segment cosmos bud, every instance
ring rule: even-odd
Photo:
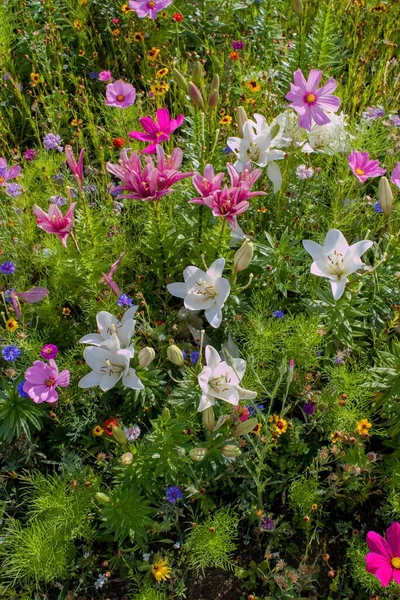
[[[95,497],[100,503],[105,504],[109,503],[111,501],[109,497],[105,494],[101,492],[97,492],[95,495]]]
[[[130,452],[126,452],[128,453],[123,454],[121,458],[121,463],[126,466],[132,464],[134,458],[132,453]]]
[[[155,353],[154,349],[149,347],[144,347],[146,348],[141,349],[138,354],[138,361],[140,366],[144,368],[150,365],[152,361],[153,361],[155,357]]]

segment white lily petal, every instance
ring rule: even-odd
[[[138,305],[133,305],[135,306],[130,307],[124,314],[121,320],[121,323],[125,323],[128,320],[133,318],[137,311],[139,307]]]
[[[331,284],[332,293],[335,300],[338,300],[343,294],[345,287],[346,284],[348,280],[344,277],[343,277],[339,280],[330,282]]]
[[[99,334],[95,333],[91,333],[86,335],[79,339],[78,343],[84,343],[91,344],[95,346],[99,346],[104,341],[103,337]]]
[[[213,371],[216,369],[217,365],[221,362],[221,358],[219,354],[215,348],[210,345],[207,345],[205,351],[205,355],[207,366]]]
[[[186,283],[180,282],[176,282],[178,283],[172,283],[167,285],[167,288],[170,294],[176,297],[183,298],[187,295],[188,287]]]
[[[331,254],[335,250],[343,256],[348,252],[349,246],[342,232],[336,229],[332,229],[327,232],[324,242],[323,247],[325,254]]]
[[[201,412],[214,405],[215,403],[215,399],[211,397],[206,395],[202,395],[198,408],[198,412]]]
[[[212,263],[206,272],[206,274],[212,278],[213,279],[221,278],[225,265],[225,259],[223,258],[219,258]]]
[[[91,371],[91,372],[84,376],[78,383],[78,387],[83,389],[87,389],[89,388],[98,386],[102,377],[103,377],[103,373],[94,371]]]
[[[102,369],[106,363],[106,361],[113,357],[112,353],[105,348],[101,347],[91,346],[84,349],[83,357],[90,368],[95,371],[100,371],[101,367]]]
[[[323,246],[311,240],[302,240],[302,244],[304,248],[312,257],[315,262],[322,261],[326,261],[326,254],[324,251]]]
[[[274,192],[276,193],[280,189],[282,182],[282,177],[280,169],[278,165],[274,162],[270,162],[269,164],[268,162],[267,172],[268,178],[272,181],[274,188]]]
[[[124,386],[129,388],[138,390],[140,389],[144,389],[144,386],[136,374],[135,370],[133,368],[129,368],[128,372],[125,376],[124,374],[122,380]]]
[[[99,384],[102,391],[106,392],[107,391],[113,388],[121,378],[122,376],[122,372],[109,372],[105,374],[104,374],[101,379]]]
[[[204,315],[206,319],[212,327],[217,328],[219,327],[222,321],[222,313],[221,309],[217,306],[216,307],[215,305],[210,308],[206,309]]]

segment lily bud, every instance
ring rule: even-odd
[[[213,431],[216,423],[215,418],[214,411],[212,407],[209,407],[202,412],[202,421],[205,429],[209,431]]]
[[[212,109],[217,107],[219,100],[219,94],[218,90],[213,90],[210,94],[208,98],[208,106]]]
[[[254,251],[254,246],[252,242],[247,238],[243,243],[241,247],[235,252],[233,263],[233,267],[237,273],[247,268],[250,264],[252,260]]]
[[[248,120],[247,114],[242,106],[239,106],[237,110],[237,115],[238,127],[239,135],[242,136],[243,134],[243,127],[244,125]]]
[[[201,93],[197,86],[192,82],[191,81],[188,85],[188,93],[190,98],[195,106],[203,110],[204,110],[204,101]]]
[[[112,428],[112,434],[114,438],[118,443],[122,445],[126,445],[127,443],[127,438],[122,428],[116,426]]]
[[[193,448],[189,453],[190,458],[195,461],[197,462],[201,462],[205,457],[208,451],[207,448],[203,448],[199,447],[197,448]]]
[[[181,72],[173,68],[172,75],[179,88],[183,91],[187,93],[188,91],[188,83],[187,81]]]
[[[391,214],[392,210],[393,202],[393,194],[389,182],[387,178],[383,176],[379,179],[378,193],[379,203],[385,215]]]
[[[179,347],[176,346],[176,345],[172,345],[168,347],[167,352],[167,356],[170,361],[174,364],[178,366],[182,366],[184,363],[184,358],[182,352]]]
[[[292,0],[292,5],[294,10],[296,14],[299,18],[302,16],[303,12],[303,4],[302,0]]]
[[[121,458],[121,463],[126,466],[132,464],[134,458],[132,453],[130,452],[126,452],[128,453],[123,454]]]
[[[202,78],[203,72],[203,68],[202,64],[198,61],[197,61],[194,66],[192,74],[192,78],[193,82],[197,85],[200,85]]]
[[[141,349],[138,354],[138,361],[140,366],[144,368],[150,365],[152,361],[153,361],[155,357],[155,353],[154,349],[149,347],[144,347],[146,348]]]
[[[251,418],[246,421],[242,422],[236,426],[236,428],[232,431],[231,435],[234,437],[238,437],[249,433],[255,428],[258,423],[258,422],[257,418]]]
[[[236,458],[241,455],[241,450],[236,446],[232,444],[228,444],[224,446],[223,446],[221,450],[222,453],[224,457],[229,458]]]
[[[211,85],[211,91],[215,91],[213,90],[219,91],[219,89],[220,79],[218,74],[215,74],[212,80]]]
[[[105,494],[101,492],[97,492],[95,495],[95,497],[100,503],[105,504],[109,503],[111,501],[109,497]]]

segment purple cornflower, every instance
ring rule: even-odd
[[[255,408],[251,406],[247,406],[248,409],[251,416],[253,416],[256,414],[256,410]],[[260,411],[261,411],[265,409],[265,407],[263,404],[259,404],[255,407]]]
[[[379,202],[380,201],[378,201],[374,203],[373,208],[377,213],[383,213],[383,210]]]
[[[11,183],[6,185],[5,192],[8,196],[15,198],[20,196],[22,194],[23,190],[23,186],[17,183]]]
[[[283,319],[285,317],[285,313],[283,311],[279,310],[272,312],[272,316],[278,319]]]
[[[83,191],[87,193],[92,193],[97,191],[97,186],[94,184],[88,184],[83,186]]]
[[[21,355],[21,351],[17,346],[11,345],[7,345],[9,346],[4,346],[2,350],[2,355],[3,359],[9,362],[14,362]]]
[[[22,398],[28,398],[29,396],[23,389],[23,387],[25,383],[25,381],[21,381],[17,386],[17,391],[18,395]]]
[[[395,127],[400,127],[400,117],[397,115],[389,115],[388,121],[384,122],[385,125],[387,125]]]
[[[48,360],[53,359],[56,357],[59,351],[57,346],[53,344],[45,344],[42,349],[41,351],[41,355],[43,358]]]
[[[183,498],[183,494],[179,487],[177,486],[172,486],[168,488],[167,487],[165,498],[169,503],[174,504]]]
[[[263,531],[270,531],[274,530],[275,526],[274,521],[270,518],[267,516],[265,517],[263,517],[260,522],[260,530]]]
[[[11,275],[15,273],[16,268],[15,264],[11,261],[5,261],[4,263],[0,264],[0,272],[5,275]]]
[[[117,302],[118,306],[122,308],[123,306],[124,308],[131,307],[133,303],[133,302],[132,298],[125,294],[121,294],[118,299]]]
[[[135,425],[135,426],[128,428],[124,428],[123,430],[125,434],[128,441],[128,442],[132,442],[137,440],[139,437],[141,433],[139,426]]]
[[[58,206],[62,206],[66,204],[67,203],[67,199],[64,197],[60,195],[55,195],[50,197],[50,201]]]
[[[232,48],[235,50],[242,50],[244,47],[244,42],[241,40],[236,40],[232,42]]]
[[[199,351],[192,351],[190,355],[191,361],[193,364],[197,364],[200,355]]]
[[[11,292],[13,292],[9,289],[6,289],[4,293],[4,298],[7,304],[12,302],[12,296]],[[17,291],[15,289],[15,287],[13,291]]]
[[[316,409],[315,405],[312,403],[305,403],[303,406],[303,410],[306,415],[313,415]]]
[[[333,362],[338,365],[343,365],[344,363],[344,359],[343,354],[342,352],[338,352],[336,356],[334,357]]]
[[[62,140],[60,135],[49,133],[43,139],[43,144],[46,150],[49,150],[56,149],[60,152],[64,151],[62,145],[61,147]]]
[[[379,118],[385,116],[385,111],[382,107],[378,107],[374,108],[375,107],[369,107],[367,110],[362,113],[362,117],[365,119],[371,120]]]
[[[37,156],[37,151],[34,149],[27,149],[24,154],[24,156],[25,160],[30,161],[34,160]]]

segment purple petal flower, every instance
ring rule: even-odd
[[[364,152],[352,151],[348,158],[348,162],[351,169],[354,174],[361,183],[363,183],[369,178],[377,177],[386,173],[386,170],[379,167],[379,160],[371,160],[368,152]]]
[[[41,355],[43,358],[48,360],[53,359],[56,357],[59,351],[57,346],[53,344],[47,344],[45,345],[44,345],[41,351]]]
[[[136,13],[139,18],[143,18],[147,16],[152,19],[156,19],[159,12],[165,9],[171,4],[173,0],[129,0],[129,7]]]
[[[174,504],[183,498],[183,494],[180,488],[176,486],[172,486],[167,489],[165,498],[169,503]]]
[[[25,381],[23,389],[35,403],[40,403],[45,402],[50,403],[54,403],[58,401],[58,393],[55,387],[68,387],[70,380],[70,374],[67,369],[59,373],[58,368],[54,360],[50,359],[48,364],[42,361],[35,361],[32,366],[27,369],[25,373]]]
[[[5,261],[4,263],[0,264],[0,272],[5,275],[11,275],[15,273],[16,268],[15,264],[11,261]]]
[[[121,80],[118,80],[113,83],[108,84],[106,88],[106,100],[105,104],[112,107],[117,107],[121,109],[125,109],[134,104],[136,97],[136,90],[132,85]]]
[[[142,150],[142,153],[148,153],[155,154],[157,145],[170,139],[170,137],[175,130],[182,125],[184,118],[183,114],[178,115],[176,119],[171,119],[170,114],[167,108],[161,108],[156,111],[156,121],[148,117],[142,117],[139,121],[142,127],[146,132],[133,131],[128,134],[131,138],[150,143],[147,147]]]

